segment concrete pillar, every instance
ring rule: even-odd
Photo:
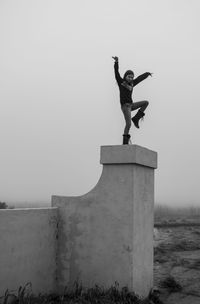
[[[157,153],[143,147],[135,145],[121,145],[119,146],[102,146],[100,163],[103,164],[103,170],[99,181],[92,191],[82,196],[70,197],[52,196],[52,205],[58,207],[59,234],[58,243],[58,289],[61,290],[67,285],[71,287],[76,280],[80,282],[86,287],[91,287],[97,284],[105,287],[109,287],[117,281],[121,287],[126,286],[137,293],[141,296],[146,296],[153,285],[153,225],[154,203],[154,170],[157,166]]]

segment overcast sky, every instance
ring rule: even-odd
[[[156,202],[174,204],[200,204],[200,144],[199,140],[200,120],[200,93],[199,84],[200,62],[200,20],[199,16],[200,0],[126,0],[122,1],[114,0],[0,0],[0,136],[1,140],[0,159],[0,201],[15,202],[45,201],[50,203],[51,195],[79,195],[84,194],[94,187],[101,175],[102,167],[99,162],[101,145],[121,145],[124,125],[124,119],[120,109],[118,88],[114,79],[112,56],[118,56],[120,61],[120,71],[122,75],[127,69],[133,69],[136,76],[147,71],[155,74],[134,88],[134,102],[146,99],[150,102],[144,121],[139,130],[131,128],[132,142],[158,152],[158,169],[156,170],[155,189]]]

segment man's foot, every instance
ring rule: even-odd
[[[123,134],[123,145],[128,144],[129,144],[130,136],[131,138],[130,134]]]
[[[138,110],[138,111],[134,117],[133,116],[132,121],[137,129],[138,127],[139,129],[139,120],[144,117],[145,113],[140,110]]]

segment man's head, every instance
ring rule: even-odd
[[[124,75],[123,79],[127,81],[129,83],[131,83],[133,81],[134,77],[134,72],[131,70],[127,70]]]

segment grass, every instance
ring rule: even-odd
[[[116,281],[115,285],[107,289],[105,289],[96,285],[92,288],[84,288],[76,282],[72,289],[68,290],[67,286],[62,295],[54,294],[33,296],[32,292],[31,283],[27,283],[24,287],[20,287],[17,293],[17,295],[6,290],[5,294],[1,303],[6,304],[68,304],[123,304],[141,304],[145,302],[137,296],[134,292],[129,291],[127,287],[124,287],[120,289],[118,284]],[[146,300],[145,303],[151,303]]]
[[[200,244],[194,241],[187,240],[176,240],[176,243],[175,241],[172,243],[160,243],[158,246],[154,247],[154,262],[162,264],[169,261],[170,260],[172,260],[173,254],[173,253],[177,252],[186,251],[200,250]],[[199,263],[198,262],[195,266],[199,268]],[[176,265],[178,265],[177,262]]]
[[[178,292],[182,290],[182,286],[175,280],[173,276],[168,276],[168,277],[161,281],[160,280],[159,287],[164,288],[170,292],[170,293],[173,292]]]
[[[200,244],[190,240],[179,240],[181,241],[176,240],[176,242],[170,243],[160,243],[158,246],[154,247],[154,254],[155,258],[156,256],[177,251],[186,251],[199,250],[200,248]]]
[[[192,233],[198,235],[199,236],[200,235],[200,231],[196,230],[192,231]]]
[[[188,268],[196,270],[200,270],[200,259],[198,260],[197,260],[187,266]]]

